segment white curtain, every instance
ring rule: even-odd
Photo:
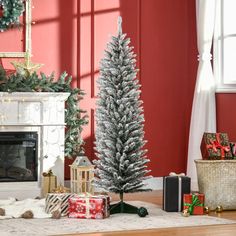
[[[188,154],[187,173],[192,179],[193,186],[197,181],[197,177],[194,159],[201,159],[200,143],[204,132],[215,132],[216,130],[215,91],[215,80],[213,74],[211,63],[211,49],[213,38],[214,26],[215,22],[216,0],[196,0],[196,9],[197,31],[197,43],[199,56],[198,57],[199,63],[193,101],[191,118],[189,139]]]

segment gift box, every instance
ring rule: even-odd
[[[110,207],[110,200],[109,196],[105,195],[94,196],[78,195],[73,197],[69,198],[69,212],[68,217],[71,218],[76,218],[97,219],[103,219],[109,217],[110,213],[109,209]]]
[[[173,175],[175,176],[167,176],[163,177],[163,210],[167,211],[168,212],[178,212],[182,211],[183,207],[183,194],[189,194],[190,192],[191,186],[190,188],[191,183],[191,179],[189,177],[185,176],[177,176]]]
[[[231,152],[230,147],[228,136],[226,133],[204,133],[203,136],[201,144],[201,151],[203,159],[212,160],[213,160],[233,159],[233,156]]]
[[[233,158],[234,159],[236,159],[236,143],[234,142],[230,142],[230,147]]]
[[[64,216],[68,214],[68,210],[69,204],[68,200],[69,198],[74,196],[76,194],[68,193],[48,193],[45,200],[45,212],[49,214],[52,214],[54,211],[59,210],[61,211],[61,215]]]
[[[42,177],[43,175],[42,180],[42,192],[44,197],[45,197],[47,193],[51,193],[57,186],[57,178],[50,169],[48,172],[43,172]]]
[[[184,194],[183,200],[184,204],[184,209],[188,209],[188,211],[190,214],[191,215],[203,215],[204,213],[204,194],[199,194],[195,193],[197,194]]]

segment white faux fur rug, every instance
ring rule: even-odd
[[[33,212],[34,216],[34,218],[50,218],[51,216],[51,214],[46,214],[44,208],[45,210],[45,199],[39,199],[41,200],[35,199],[27,199],[20,201],[16,201],[16,199],[14,198],[10,198],[6,200],[0,200],[0,208],[3,208],[5,211],[5,216],[0,216],[0,220],[3,219],[19,218],[25,212],[29,210],[30,210]]]
[[[159,206],[153,204],[141,202],[129,202],[132,204],[138,206],[143,206],[147,208],[150,214],[144,218],[140,218],[138,215],[126,214],[121,214],[111,215],[110,218],[101,220],[85,219],[73,219],[65,217],[58,220],[54,219],[21,219],[12,219],[0,220],[0,236],[37,236],[54,235],[76,233],[102,232],[109,231],[133,230],[140,229],[144,229],[163,228],[172,227],[195,226],[205,225],[226,224],[235,223],[235,221],[228,220],[220,218],[205,216],[200,216],[182,217],[180,213],[168,213],[160,209]],[[45,204],[41,204],[42,210]],[[42,203],[41,199],[38,203]],[[41,212],[38,216],[40,216]]]

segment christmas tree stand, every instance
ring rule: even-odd
[[[121,201],[115,204],[112,204],[110,207],[110,214],[122,213],[137,214],[141,217],[144,217],[149,214],[148,213],[147,209],[143,207],[138,208],[138,207],[128,204],[123,201],[123,194],[120,194]]]

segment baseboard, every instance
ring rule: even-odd
[[[145,187],[150,188],[153,190],[162,190],[163,188],[163,177],[153,177],[145,181],[147,185],[147,186]],[[198,181],[196,180],[191,180],[191,191],[198,191]]]
[[[149,188],[153,190],[159,190],[163,189],[163,178],[161,177],[153,177],[144,181],[146,185],[145,188]],[[70,186],[70,180],[65,180],[65,186],[69,188]],[[95,189],[96,192],[100,192],[100,191]]]
[[[144,181],[146,185],[145,188],[149,188],[153,190],[162,190],[163,188],[163,177],[153,177]],[[191,183],[191,191],[198,191],[198,184],[197,180],[192,180]],[[65,182],[65,186],[69,188],[70,186],[70,180],[66,180]],[[95,190],[96,192],[100,192],[99,190]]]
[[[149,188],[153,190],[162,190],[163,188],[163,177],[152,177],[152,178],[145,180],[144,183],[146,184],[145,188]]]
[[[41,195],[41,191],[39,187],[38,189],[24,190],[16,189],[18,190],[1,190],[0,193],[0,199],[6,199],[11,198],[9,197],[15,198],[19,200],[23,200],[29,198],[33,198],[40,197]]]
[[[5,186],[5,189],[3,186],[5,185],[3,185],[0,191],[0,199],[5,199],[11,196],[14,197],[15,197],[20,200],[27,198],[32,197],[40,196],[40,188],[25,188],[23,191],[22,188],[14,188],[10,190],[9,187]],[[161,177],[153,177],[144,181],[146,185],[145,184],[145,188],[149,188],[153,190],[162,190],[163,188],[163,178]],[[191,190],[194,191],[198,191],[198,186],[197,181],[191,181]],[[70,186],[70,180],[65,180],[64,185],[69,188]],[[95,192],[100,192],[100,190],[99,189],[95,189]]]

